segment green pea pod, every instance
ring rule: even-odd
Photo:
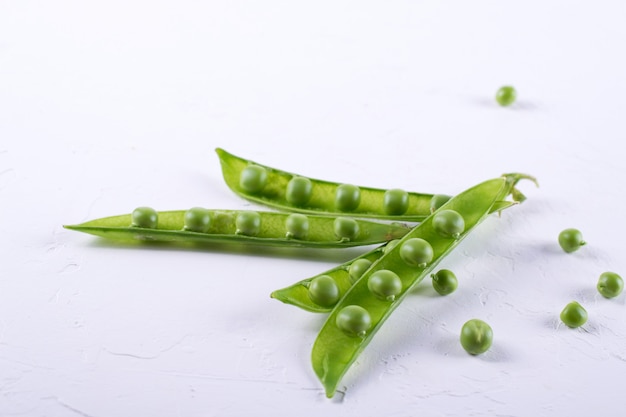
[[[322,248],[336,248],[377,244],[404,236],[411,229],[407,226],[399,223],[383,223],[364,220],[330,216],[232,210],[205,210],[206,222],[188,221],[191,210],[154,212],[152,223],[147,227],[133,226],[133,214],[120,215],[93,220],[77,225],[66,225],[65,228],[120,241],[204,242],[227,242],[271,246],[313,247]],[[205,224],[205,230],[197,231],[197,224]],[[192,231],[188,226],[193,225]]]
[[[409,192],[398,189],[386,190],[338,183],[309,178],[267,166],[233,155],[218,147],[216,151],[220,160],[223,177],[228,187],[237,194],[246,199],[281,210],[315,214],[329,214],[335,216],[348,216],[384,219],[412,222],[420,221],[431,213],[431,202],[433,194]]]
[[[312,351],[312,366],[325,389],[327,396],[332,398],[341,379],[358,356],[371,340],[389,316],[414,286],[426,277],[439,262],[493,210],[495,205],[514,191],[514,185],[522,178],[530,178],[524,175],[510,174],[506,176],[486,181],[467,190],[450,199],[441,209],[457,211],[463,218],[465,223],[464,231],[457,237],[446,236],[439,233],[433,223],[433,218],[437,215],[437,211],[423,221],[402,238],[394,247],[387,251],[366,271],[333,308],[315,341]],[[398,276],[401,283],[400,288],[393,297],[382,297],[372,287],[371,278],[375,276],[380,277],[379,271],[385,271],[386,275]]]

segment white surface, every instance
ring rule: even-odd
[[[626,295],[608,301],[595,292],[596,277],[607,269],[626,275],[624,252],[624,151],[626,4],[622,1],[314,1],[54,1],[1,0],[0,11],[0,416],[349,416],[555,416],[622,415],[626,361]],[[442,265],[457,271],[461,287],[449,297],[437,297],[426,281],[397,310],[340,384],[344,394],[328,401],[310,366],[309,353],[324,318],[269,299],[271,291],[320,272],[361,253],[359,249],[344,251],[197,251],[181,249],[126,248],[62,229],[61,225],[130,211],[140,204],[166,210],[202,205],[212,208],[249,207],[222,184],[215,146],[266,164],[319,178],[418,191],[454,193],[509,170],[535,174],[542,187],[521,183],[527,202],[485,222]],[[493,349],[479,358],[464,354],[457,340],[461,324],[474,316],[490,322],[496,334]],[[587,307],[590,318],[584,329],[572,330],[558,324],[560,308],[574,298]],[[568,256],[555,244],[559,230],[578,226],[590,244]],[[497,108],[492,97],[503,83],[518,88],[520,101],[512,108]]]

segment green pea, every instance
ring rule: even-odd
[[[582,233],[578,230],[574,228],[569,228],[564,230],[559,234],[558,239],[559,244],[563,250],[567,253],[571,253],[577,250],[586,244],[586,243],[583,239]]]
[[[257,235],[260,231],[261,225],[261,217],[258,212],[250,211],[242,211],[237,214],[236,219],[236,234],[239,234],[249,236],[253,236]]]
[[[410,238],[401,244],[400,251],[400,256],[408,265],[420,267],[424,267],[433,260],[434,253],[433,249],[429,242],[421,238]]]
[[[588,314],[586,310],[576,301],[572,301],[565,306],[560,315],[561,321],[569,327],[574,328],[580,327],[585,324],[588,318]]]
[[[436,194],[432,196],[430,203],[430,209],[431,213],[435,211],[445,204],[448,200],[450,200],[451,196],[442,194]]]
[[[432,282],[433,287],[438,294],[442,295],[446,295],[450,294],[456,290],[458,286],[458,281],[456,275],[451,271],[447,269],[440,269],[436,274],[431,274]]]
[[[392,271],[383,269],[375,272],[368,278],[368,288],[372,293],[378,297],[389,301],[393,301],[397,295],[401,294],[402,288],[402,282],[398,275]]]
[[[624,286],[624,282],[621,276],[616,273],[612,272],[605,272],[600,275],[597,285],[597,289],[600,294],[607,298],[613,298],[618,296],[622,291]]]
[[[458,238],[465,228],[465,223],[463,217],[456,211],[447,209],[445,210],[440,210],[435,213],[432,220],[434,229],[442,236],[447,237]]]
[[[340,310],[337,314],[335,322],[338,328],[348,335],[351,336],[358,336],[363,337],[371,326],[371,317],[367,310],[357,305],[349,305]]]
[[[460,337],[460,341],[463,348],[470,354],[475,355],[481,354],[487,351],[491,347],[493,339],[493,329],[485,322],[478,319],[471,319],[462,326]]]
[[[286,199],[288,202],[297,206],[302,206],[306,204],[310,199],[312,195],[313,186],[311,180],[307,178],[299,176],[295,176],[287,183],[286,195]]]
[[[508,106],[512,104],[516,99],[517,93],[514,87],[510,86],[503,86],[497,91],[496,96],[496,101],[502,106]]]
[[[371,260],[365,259],[358,259],[350,264],[348,271],[349,276],[351,283],[355,282],[369,269],[372,264]]]
[[[385,213],[391,215],[401,215],[405,213],[408,209],[409,205],[409,195],[406,191],[399,189],[393,189],[387,190],[384,194],[383,205]]]
[[[308,290],[309,296],[314,303],[324,307],[331,307],[336,304],[340,297],[339,289],[333,278],[327,275],[321,275],[311,280]]]
[[[393,239],[386,244],[383,249],[383,253],[387,253],[393,249],[400,241],[400,239]]]
[[[208,231],[210,224],[210,210],[200,207],[193,207],[185,212],[184,219],[184,225],[183,230],[201,233],[205,233]]]
[[[335,205],[338,210],[343,211],[353,211],[358,207],[360,203],[360,199],[361,195],[359,187],[354,185],[348,184],[342,184],[337,187],[335,197]]]
[[[307,216],[299,213],[293,213],[288,216],[285,220],[285,226],[287,230],[286,235],[287,238],[301,239],[302,240],[306,238],[308,234],[309,230],[309,220]]]
[[[353,240],[358,236],[359,232],[359,226],[356,220],[349,218],[343,217],[339,217],[334,220],[334,230],[335,234],[339,239],[348,241]]]
[[[134,227],[147,228],[156,228],[158,223],[158,216],[157,212],[153,208],[147,207],[138,207],[132,212],[131,217],[132,221],[131,225]]]
[[[248,192],[253,193],[257,193],[263,190],[267,182],[268,178],[267,170],[263,167],[256,165],[249,165],[242,170],[239,183],[241,188]]]

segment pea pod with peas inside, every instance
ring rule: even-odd
[[[311,357],[313,368],[325,389],[326,395],[331,398],[336,391],[339,382],[360,353],[368,344],[386,320],[413,287],[423,280],[438,263],[493,210],[494,205],[513,192],[514,186],[520,179],[529,177],[522,175],[510,174],[506,176],[486,181],[457,195],[444,204],[441,209],[454,211],[462,217],[464,224],[463,231],[456,236],[444,232],[433,222],[436,212],[427,218],[408,233],[392,248],[384,253],[356,282],[346,293],[333,308],[315,341]],[[383,286],[388,291],[380,291]]]
[[[186,210],[158,212],[148,207],[140,207],[132,213],[93,220],[81,224],[64,226],[69,229],[120,241],[151,241],[174,242],[222,242],[243,243],[268,246],[284,246],[330,248],[336,248],[377,244],[404,236],[411,228],[401,223],[384,223],[351,218],[293,213],[240,210],[212,210],[196,207]]]

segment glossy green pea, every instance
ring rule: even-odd
[[[452,293],[457,289],[458,285],[458,280],[455,274],[451,270],[445,269],[441,269],[436,273],[431,275],[433,287],[438,294],[443,295],[448,295]]]
[[[351,184],[342,184],[337,187],[335,197],[335,206],[339,211],[346,212],[355,210],[359,206],[361,198],[361,193],[359,187]]]
[[[582,233],[577,229],[573,228],[569,228],[560,232],[558,239],[559,244],[563,250],[567,253],[571,253],[576,251],[587,243],[583,239]]]
[[[379,270],[368,277],[368,289],[379,298],[389,301],[393,301],[402,291],[402,282],[398,275],[392,271],[388,270]]]
[[[401,259],[409,265],[423,268],[432,261],[434,254],[433,248],[429,242],[421,238],[411,238],[401,243],[400,252],[399,252]]]
[[[184,218],[184,225],[183,230],[201,233],[205,233],[208,231],[210,224],[210,210],[200,207],[195,207],[186,211]]]
[[[456,238],[463,232],[465,225],[463,218],[459,213],[453,210],[445,209],[443,210],[439,210],[434,214],[433,221],[433,225],[436,231],[442,236]]]
[[[409,205],[409,196],[407,192],[403,190],[399,189],[390,189],[385,192],[384,197],[383,205],[386,214],[393,215],[401,215],[405,213],[408,209]]]
[[[478,319],[471,319],[462,326],[460,337],[460,341],[463,348],[469,353],[473,355],[478,355],[484,353],[491,347],[493,339],[493,329],[485,322]]]
[[[622,291],[624,287],[624,282],[621,276],[616,273],[612,272],[605,272],[600,275],[597,284],[597,289],[600,294],[606,298],[613,298],[618,296]]]
[[[562,322],[571,328],[576,328],[581,326],[585,324],[588,318],[588,314],[586,310],[577,301],[572,301],[566,305],[560,314],[560,318]]]
[[[250,236],[254,236],[258,234],[261,228],[261,217],[259,213],[252,211],[242,211],[237,215],[236,220],[236,234],[240,234]]]
[[[333,278],[327,275],[321,275],[312,280],[309,285],[309,296],[314,303],[324,307],[331,307],[336,304],[340,297],[339,289]]]
[[[430,203],[430,211],[433,212],[437,210],[451,198],[451,196],[442,194],[436,194],[432,196]]]
[[[286,220],[286,230],[287,228],[286,236],[287,238],[302,239],[306,239],[309,232],[309,222],[308,217],[304,215],[299,213],[293,213],[288,216]]]
[[[291,179],[287,185],[286,192],[286,199],[288,202],[297,206],[302,206],[309,202],[312,196],[313,186],[311,180],[307,178],[299,176],[296,176]]]
[[[253,193],[257,193],[263,190],[267,183],[268,176],[267,171],[264,167],[256,165],[249,165],[241,172],[240,181],[240,187],[246,191]]]
[[[341,240],[353,240],[358,237],[359,233],[359,225],[355,219],[342,217],[339,217],[334,220],[334,227],[335,235]]]
[[[362,259],[357,259],[356,261],[352,262],[350,266],[348,271],[351,283],[356,282],[371,266],[373,262],[368,259],[364,258]]]
[[[497,90],[496,96],[496,100],[500,106],[510,106],[516,99],[517,93],[514,87],[510,86],[504,86]]]
[[[132,220],[131,224],[133,227],[148,228],[156,228],[158,224],[158,215],[156,211],[152,208],[148,207],[137,207],[132,213]]]
[[[372,323],[370,315],[366,309],[357,305],[351,305],[344,307],[337,313],[336,319],[336,326],[346,334],[352,337],[358,336],[363,337],[370,328]]]

